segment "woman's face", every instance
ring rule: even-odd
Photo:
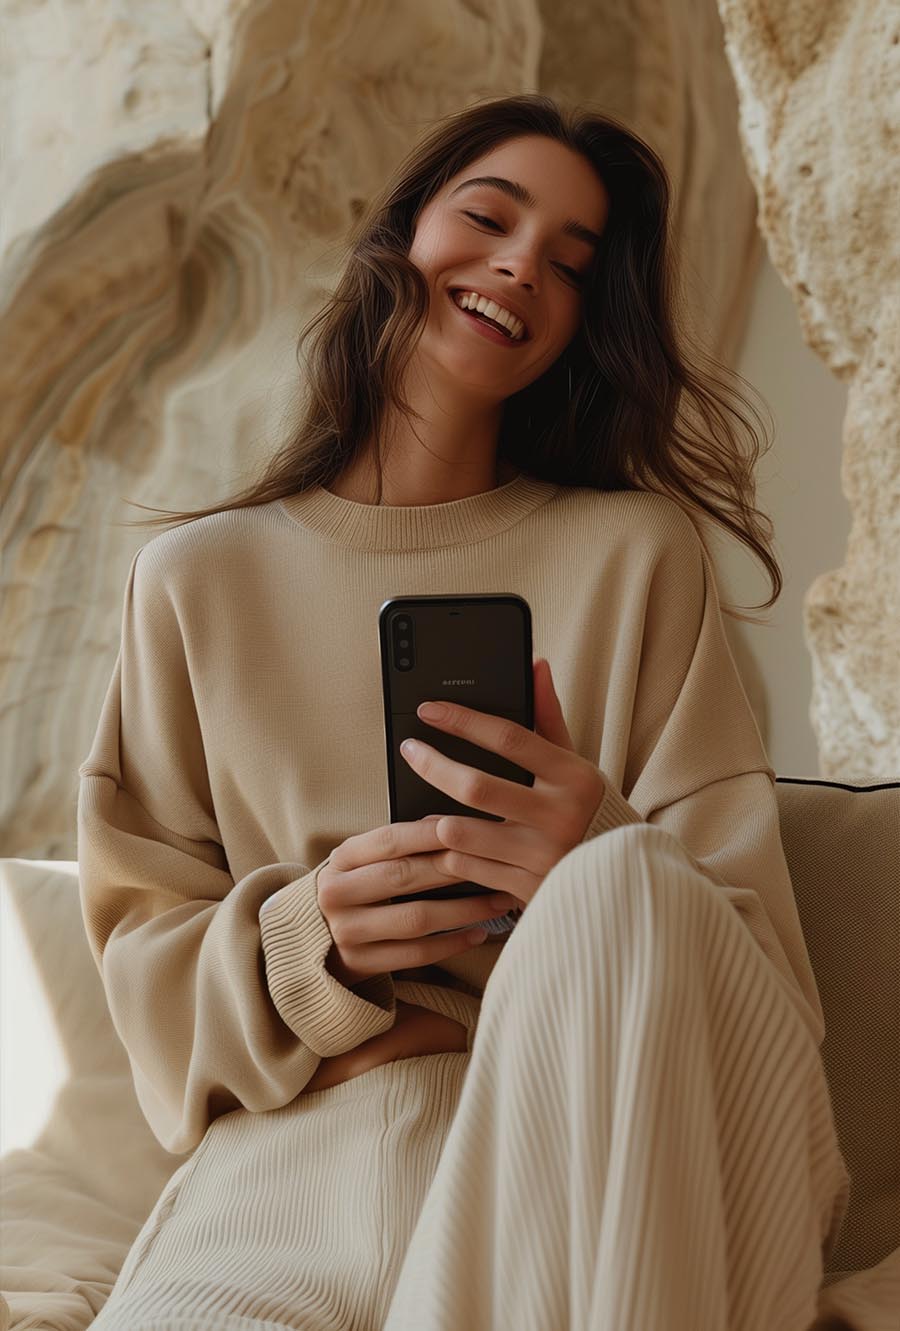
[[[448,182],[420,213],[409,255],[428,283],[431,293],[430,314],[416,351],[436,372],[451,376],[457,389],[491,402],[504,400],[541,376],[565,349],[577,331],[582,317],[582,281],[594,262],[595,246],[563,229],[570,219],[600,236],[608,216],[608,194],[589,161],[558,142],[537,134],[508,141],[471,163]],[[488,293],[523,318],[529,331],[525,341],[498,343],[486,337],[454,304],[450,292],[455,287]],[[464,183],[485,175],[504,178],[533,196],[533,205],[497,187]]]

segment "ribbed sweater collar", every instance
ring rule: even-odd
[[[494,489],[453,501],[429,505],[398,506],[365,504],[339,496],[318,485],[278,501],[284,512],[294,521],[332,542],[362,550],[399,552],[469,544],[497,534],[514,525],[539,506],[551,500],[561,487],[521,473],[516,478]]]

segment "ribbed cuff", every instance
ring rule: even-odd
[[[326,970],[325,962],[334,941],[318,903],[317,874],[329,863],[327,859],[310,872],[286,886],[260,908],[259,919],[268,989],[281,1018],[312,1051],[321,1057],[337,1055],[392,1027],[396,1013],[393,975],[389,972],[369,977],[349,989]]]
[[[645,821],[603,773],[605,784],[605,788],[603,796],[582,839],[582,843],[616,827]]]

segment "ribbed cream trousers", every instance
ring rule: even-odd
[[[646,823],[617,828],[574,849],[546,877],[501,954],[487,983],[472,1051],[399,1060],[265,1114],[239,1110],[215,1120],[197,1151],[172,1176],[127,1257],[108,1301],[93,1325],[100,1331],[339,1331],[804,1331],[816,1314],[818,1292],[847,1207],[850,1181],[838,1144],[820,1053],[763,949],[723,890],[696,871],[674,836]]]

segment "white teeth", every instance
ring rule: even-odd
[[[476,310],[506,327],[514,340],[521,340],[525,333],[525,326],[520,319],[495,302],[473,292],[467,292],[457,291],[453,297],[455,302],[463,309]]]

